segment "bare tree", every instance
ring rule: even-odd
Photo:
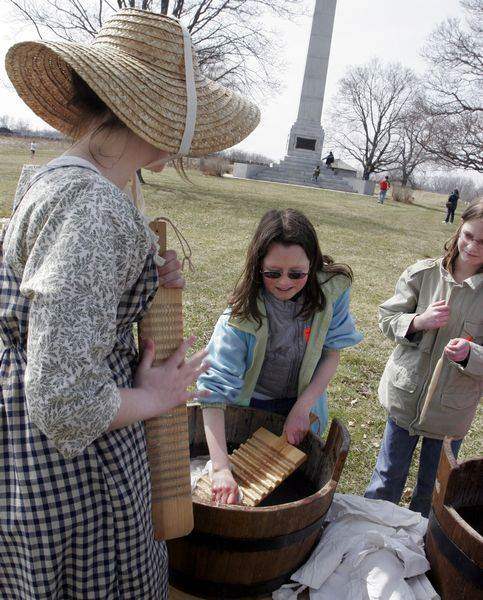
[[[39,37],[55,38],[67,41],[87,41],[93,38],[107,17],[120,8],[135,7],[172,15],[181,19],[189,29],[198,54],[201,68],[205,74],[229,87],[256,95],[277,90],[280,83],[277,76],[280,71],[280,41],[261,23],[265,17],[276,15],[291,19],[305,12],[306,0],[7,0],[14,8],[16,17],[34,26]]]
[[[375,59],[364,65],[351,67],[340,81],[333,103],[331,113],[331,141],[346,155],[350,156],[361,164],[363,171],[363,179],[368,179],[371,174],[383,171],[394,165],[401,153],[401,148],[398,143],[403,115],[409,105],[416,81],[415,73],[399,64],[383,64]]]
[[[461,0],[460,4],[466,14],[465,22],[455,19],[448,19],[440,24],[431,35],[422,52],[430,65],[425,78],[427,91],[425,99],[421,106],[428,119],[427,128],[419,141],[438,163],[466,169],[483,170],[483,121],[482,117],[483,79],[483,58],[482,54],[483,32],[483,0]]]
[[[424,147],[420,144],[420,138],[426,130],[427,123],[424,115],[418,110],[419,100],[411,101],[408,109],[402,113],[397,138],[397,145],[400,151],[391,170],[393,175],[400,181],[402,186],[410,185],[414,188],[416,175],[422,166],[430,161],[431,157]]]

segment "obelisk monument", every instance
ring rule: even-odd
[[[321,125],[321,120],[330,50],[337,0],[316,0],[306,61],[297,119],[291,128],[285,157],[280,162],[268,167],[239,163],[235,164],[233,174],[238,177],[332,189],[343,191],[354,191],[349,181],[321,165],[321,156],[324,137],[324,131]],[[313,180],[312,175],[316,165],[320,165],[321,172],[317,182]]]
[[[321,123],[321,119],[334,21],[337,0],[316,0],[302,88],[299,104],[297,120],[291,128],[287,151],[287,157],[297,157],[309,159],[311,163],[319,161],[321,157],[324,133]]]

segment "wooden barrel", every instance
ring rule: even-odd
[[[168,542],[170,582],[173,587],[198,597],[207,598],[250,598],[266,596],[290,580],[290,575],[306,561],[321,535],[325,515],[329,508],[349,449],[350,437],[345,427],[337,420],[333,420],[326,442],[310,432],[300,447],[308,456],[307,461],[258,507],[231,506],[217,506],[194,497],[194,531],[186,537]],[[284,417],[264,411],[237,407],[226,410],[226,428],[229,451],[237,447],[262,425],[279,436],[282,432]],[[193,457],[207,454],[201,409],[189,408],[190,452]]]
[[[475,459],[459,462],[455,460],[449,439],[444,439],[432,501],[432,505],[426,537],[426,553],[431,566],[431,577],[444,600],[483,600],[483,543],[482,532],[483,510],[483,458]]]

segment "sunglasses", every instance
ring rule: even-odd
[[[268,271],[261,271],[263,276],[269,279],[278,279],[282,276],[283,272],[281,271],[270,270]],[[287,274],[288,278],[292,280],[299,280],[307,277],[308,273],[301,272],[295,271],[289,271]]]

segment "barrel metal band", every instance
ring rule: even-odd
[[[325,517],[325,513],[324,515],[306,527],[291,533],[269,538],[254,539],[246,538],[231,538],[225,537],[215,534],[196,532],[191,532],[185,539],[188,544],[198,546],[206,546],[213,550],[217,550],[235,553],[244,552],[252,552],[274,550],[286,547],[302,541],[318,529],[322,532],[322,528]]]
[[[173,569],[169,569],[169,581],[172,586],[188,594],[193,594],[202,595],[202,597],[215,598],[216,600],[233,599],[270,594],[289,581],[292,574],[299,567],[295,567],[294,569],[274,579],[256,584],[238,584],[220,583],[197,579]]]
[[[427,531],[432,534],[439,550],[462,576],[469,582],[479,588],[483,588],[483,570],[475,563],[450,539],[442,528],[433,510],[431,510]]]

